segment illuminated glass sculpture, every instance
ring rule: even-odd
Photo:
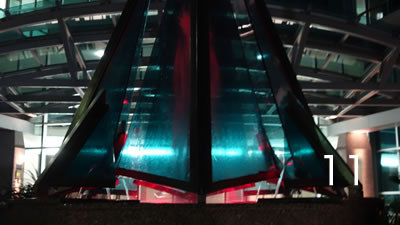
[[[351,186],[354,178],[352,172],[338,155],[315,124],[295,75],[263,1],[259,0],[192,0],[168,0],[163,8],[159,26],[152,26],[158,22],[149,6],[154,3],[147,0],[129,0],[124,10],[81,104],[76,113],[59,154],[51,166],[46,169],[36,184],[38,190],[47,193],[49,187],[114,187],[116,176],[121,175],[143,181],[167,186],[202,195],[232,187],[261,181],[265,181],[287,188],[324,188],[328,186],[328,162],[323,155],[334,155],[334,175],[335,187]],[[156,39],[146,37],[146,33],[156,33]]]

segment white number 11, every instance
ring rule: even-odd
[[[329,185],[332,186],[333,186],[333,155],[324,155],[325,160],[326,159],[329,159]],[[357,186],[358,186],[358,156],[356,155],[349,155],[349,158],[354,160],[354,185]]]

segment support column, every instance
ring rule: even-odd
[[[14,166],[14,161],[15,139],[15,135],[14,131],[6,130],[0,130],[0,144],[1,142],[0,149],[0,191],[4,190],[8,191],[12,189],[13,172]]]
[[[346,159],[349,166],[354,172],[354,163],[353,159],[348,158],[349,155],[358,155],[358,173],[360,182],[363,184],[363,189],[364,197],[377,197],[375,193],[376,186],[375,185],[375,177],[373,159],[374,155],[369,141],[368,133],[364,132],[351,132],[346,134],[346,149],[347,155]]]

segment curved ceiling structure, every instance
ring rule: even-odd
[[[5,11],[0,23],[0,113],[23,117],[46,113],[63,115],[61,121],[68,121],[75,111],[97,65],[125,4],[123,0],[109,0],[107,1],[93,1],[76,4],[63,4],[56,1],[51,5],[14,8]],[[390,31],[376,25],[363,25],[357,20],[309,9],[289,8],[272,2],[268,6],[288,55],[291,60],[311,109],[315,115],[334,120],[338,120],[365,115],[390,109],[400,106],[399,96],[400,88],[400,39]],[[150,29],[146,31],[142,54],[143,66],[149,60],[156,33]],[[156,3],[151,5],[149,24],[159,21],[162,12]],[[243,37],[252,32],[251,27],[241,27]]]

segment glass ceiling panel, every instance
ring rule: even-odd
[[[10,0],[10,6],[8,10],[9,11],[11,15],[15,15],[22,14],[48,8],[52,8],[57,6],[55,0]],[[60,0],[62,5],[78,4],[82,3],[99,2],[102,0]]]
[[[85,3],[96,2],[100,2],[103,0],[62,0],[62,4],[65,5],[76,4]]]
[[[366,68],[370,65],[370,63],[356,58],[351,56],[325,52],[325,51],[306,49],[303,55],[300,65],[304,67],[316,69],[321,69],[327,61],[330,55],[334,56],[332,60],[330,60],[325,70],[330,72],[334,72],[340,74],[347,75],[351,77],[355,77],[357,78],[362,77],[365,73]]]
[[[43,9],[48,8],[56,7],[56,2],[55,0],[47,1],[23,0],[10,0],[10,8],[7,10],[9,11],[11,15],[16,15],[30,12]]]
[[[13,72],[27,69],[36,68],[40,67],[42,63],[42,65],[46,66],[58,64],[64,64],[67,62],[63,47],[58,46],[51,47],[39,48],[32,50],[27,50],[14,52],[6,54],[0,55],[0,64],[2,65],[0,68],[0,72],[3,73]],[[35,58],[34,53],[39,57]],[[40,60],[40,65],[38,60]]]
[[[51,35],[58,34],[59,30],[58,28],[58,24],[54,21],[49,23],[43,24],[38,25],[28,26],[21,28],[20,29],[21,32],[14,30],[13,30],[6,32],[0,34],[0,42],[5,42],[15,40],[22,40],[26,38]]]
[[[76,45],[78,48],[82,56],[85,61],[100,60],[104,53],[104,51],[107,45],[107,42],[91,42],[93,43],[88,43],[80,44]]]

